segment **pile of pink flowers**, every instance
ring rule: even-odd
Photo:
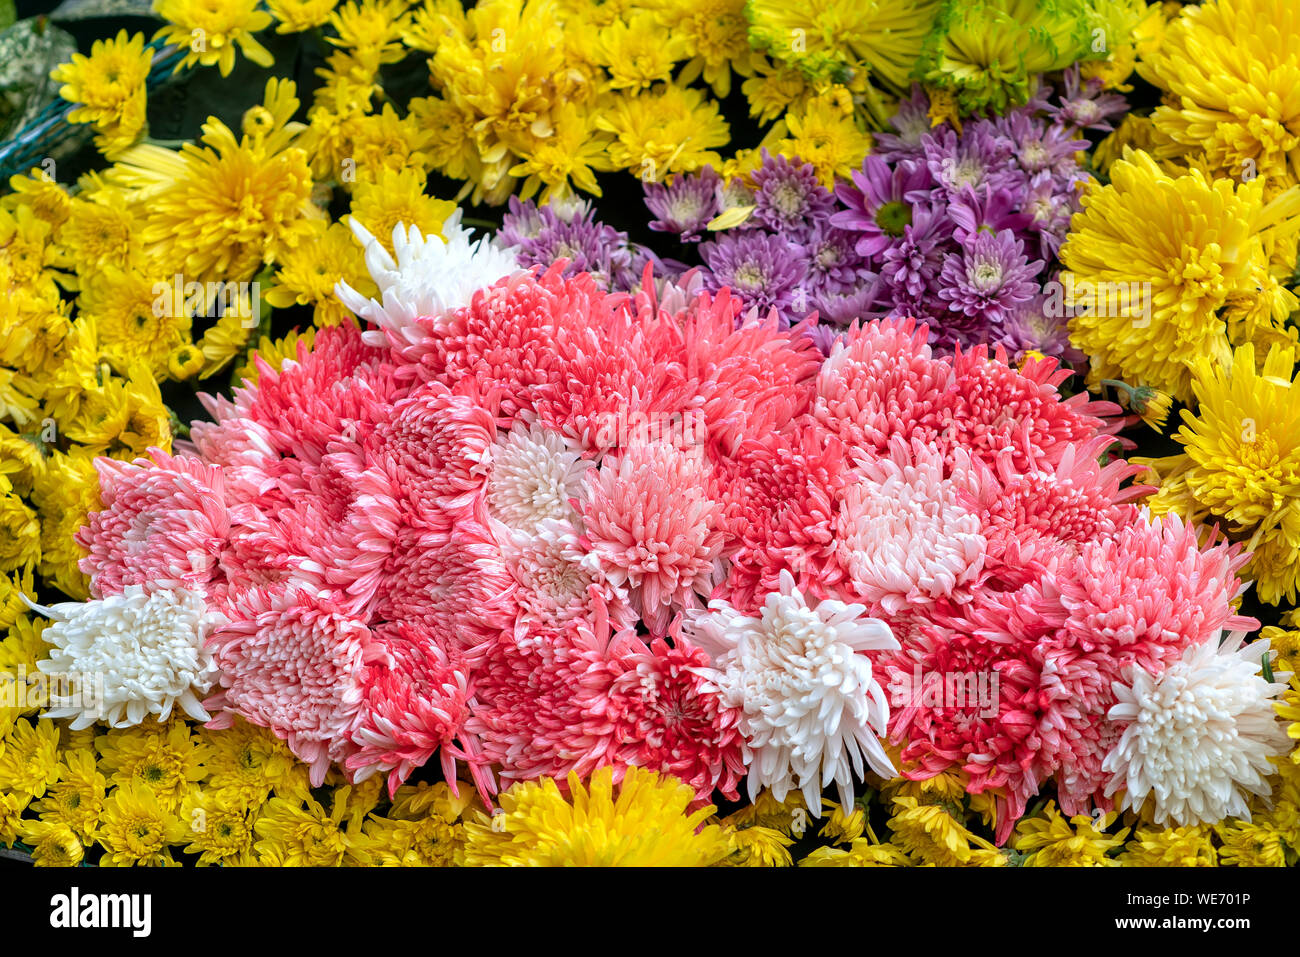
[[[464,277],[493,252],[454,235],[444,247],[436,237],[391,259],[371,240],[368,253],[384,302],[343,295],[365,321],[326,329],[277,372],[261,361],[256,384],[207,403],[215,422],[193,424],[191,448],[127,466],[101,460],[104,506],[80,533],[95,598],[136,586],[197,590],[222,621],[207,639],[221,674],[203,704],[218,726],[238,715],[283,737],[320,783],[332,763],[359,779],[382,772],[392,789],[437,756],[449,782],[462,761],[485,797],[512,781],[639,766],[670,772],[693,786],[701,803],[765,787],[813,798],[833,782],[847,801],[863,776],[963,774],[969,792],[996,794],[1001,839],[1042,786],[1052,781],[1067,814],[1111,805],[1123,719],[1108,716],[1130,665],[1155,673],[1219,630],[1255,627],[1234,612],[1241,555],[1170,518],[1152,522],[1139,507],[1134,465],[1098,458],[1116,442],[1119,407],[1058,391],[1066,376],[1049,357],[1013,366],[1000,348],[932,354],[925,328],[902,316],[851,326],[823,356],[805,323],[788,328],[727,293],[645,279],[636,293],[606,293],[588,273],[484,268],[481,289]],[[952,701],[951,674],[995,678],[993,700]]]

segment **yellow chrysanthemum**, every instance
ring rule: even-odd
[[[1221,842],[1219,852],[1219,863],[1223,866],[1266,867],[1282,867],[1287,865],[1287,845],[1284,834],[1274,825],[1268,822],[1252,822],[1233,820],[1216,826],[1215,830]]]
[[[294,788],[282,796],[272,797],[263,808],[254,825],[256,837],[255,849],[263,866],[273,863],[277,866],[338,866],[345,863],[369,863],[368,841],[362,831],[363,814],[349,802],[353,789],[344,785],[333,792],[331,808],[327,811],[305,787]]]
[[[789,136],[775,144],[774,151],[789,157],[796,157],[813,165],[823,185],[832,188],[836,177],[847,179],[861,164],[872,145],[871,137],[859,128],[850,110],[846,110],[843,101],[833,92],[812,97],[801,106],[793,109],[784,117]]]
[[[307,786],[307,768],[297,761],[285,743],[268,730],[237,719],[231,727],[218,731],[198,729],[199,751],[207,787],[229,795],[236,803],[255,808],[265,802],[273,789],[290,790]]]
[[[276,32],[280,34],[298,33],[323,25],[328,22],[338,0],[267,0],[267,7],[277,23]]]
[[[1189,464],[1179,477],[1197,508],[1229,524],[1235,536],[1247,540],[1246,548],[1253,553],[1245,574],[1256,579],[1259,597],[1268,603],[1295,596],[1300,569],[1300,385],[1293,378],[1295,354],[1290,348],[1270,348],[1261,368],[1257,368],[1254,347],[1248,343],[1237,350],[1226,368],[1205,357],[1195,364],[1192,391],[1197,401],[1196,411],[1185,410],[1177,438],[1185,446]]]
[[[1212,867],[1217,865],[1218,853],[1211,839],[1212,833],[1209,828],[1203,826],[1168,828],[1163,830],[1139,828],[1126,845],[1117,861],[1126,866],[1153,867]]]
[[[84,857],[83,843],[72,829],[62,822],[38,820],[23,820],[20,832],[21,840],[32,849],[32,858],[35,866],[74,867],[80,864]]]
[[[249,353],[246,362],[233,370],[232,381],[244,387],[256,385],[260,372],[256,359],[263,359],[271,369],[278,371],[287,359],[299,360],[301,352],[310,352],[315,336],[315,327],[308,327],[304,332],[292,331],[277,341],[265,336],[261,337],[257,348]]]
[[[51,721],[19,719],[5,738],[0,753],[0,790],[14,791],[38,799],[57,781],[60,767],[58,753],[58,727]]]
[[[688,61],[678,76],[679,83],[691,83],[699,76],[710,86],[715,96],[724,97],[729,96],[733,71],[743,77],[753,76],[755,63],[762,57],[751,48],[748,36],[748,23],[745,16],[746,0],[663,0],[656,12],[660,26],[656,34],[661,36],[665,30],[673,37],[680,37],[684,48],[680,55]]]
[[[788,867],[794,864],[789,848],[794,844],[794,840],[779,830],[763,826],[731,827],[724,825],[721,829],[730,846],[730,853],[719,865],[735,867]]]
[[[0,573],[11,573],[21,568],[34,566],[40,559],[41,529],[35,513],[18,495],[5,491],[0,497]]]
[[[433,785],[422,782],[419,786],[403,786],[395,793],[393,806],[387,817],[370,816],[365,822],[364,831],[371,840],[376,864],[382,866],[462,866],[465,860],[465,836],[460,817],[470,805],[474,792],[468,784],[459,782],[460,797],[454,795],[443,781]]]
[[[58,782],[50,787],[43,799],[32,805],[43,821],[61,824],[71,830],[87,847],[93,842],[102,811],[107,789],[106,779],[97,767],[95,754],[87,750],[70,750],[66,748],[62,751]]]
[[[1026,817],[1017,824],[1012,844],[1015,849],[1027,855],[1023,862],[1024,866],[1113,866],[1118,863],[1109,853],[1122,846],[1129,830],[1125,828],[1113,835],[1104,831],[1116,818],[1114,811],[1106,815],[1099,829],[1097,821],[1087,815],[1077,815],[1067,819],[1057,810],[1054,802],[1049,801],[1040,816]]]
[[[100,765],[109,776],[109,783],[121,788],[137,780],[156,793],[163,807],[174,811],[204,774],[202,763],[203,754],[188,725],[180,720],[163,725],[152,723],[124,729],[111,729],[94,740],[101,757]]]
[[[198,855],[197,866],[254,866],[257,862],[254,850],[253,809],[242,803],[230,792],[197,789],[189,793],[180,806],[179,817],[188,829],[185,853]]]
[[[950,804],[923,804],[913,797],[900,796],[892,799],[892,815],[889,822],[894,844],[918,861],[943,866],[971,865],[978,850],[997,852],[991,843],[968,830],[962,822],[955,806]]]
[[[105,851],[99,862],[100,866],[169,866],[175,864],[170,847],[183,843],[188,828],[173,811],[160,802],[156,792],[140,780],[131,780],[113,791],[104,802],[96,838]]]
[[[853,841],[847,849],[823,847],[817,849],[799,861],[800,867],[856,867],[879,866],[911,866],[915,863],[900,849],[892,844],[876,844],[865,838],[861,838]]]
[[[541,202],[546,203],[552,196],[563,197],[572,193],[570,184],[599,197],[602,193],[593,174],[612,169],[606,153],[610,138],[607,134],[594,132],[575,107],[567,107],[556,113],[554,133],[510,170],[508,174],[524,180],[519,195],[521,199],[530,199],[542,188]]]
[[[653,91],[634,95],[623,93],[613,94],[603,102],[594,120],[597,128],[613,134],[615,138],[609,148],[609,158],[614,168],[629,170],[646,180],[658,181],[670,173],[696,171],[706,165],[721,166],[721,156],[713,149],[728,143],[730,131],[715,102],[706,99],[702,91],[675,83],[658,85]]]
[[[75,52],[70,62],[58,65],[51,73],[51,78],[63,85],[59,92],[62,98],[77,105],[67,116],[70,123],[93,123],[100,128],[109,128],[133,121],[135,112],[145,99],[145,84],[150,72],[153,51],[145,48],[144,36],[140,34],[129,36],[123,28],[114,39],[94,41],[90,57]]]
[[[340,178],[345,186],[377,183],[387,172],[414,172],[423,177],[429,165],[429,159],[423,148],[430,137],[413,116],[399,117],[390,104],[385,104],[380,112],[351,119],[345,129],[348,142],[348,155],[341,160]]]
[[[106,265],[83,279],[78,304],[83,313],[94,317],[102,352],[110,358],[116,371],[125,372],[135,361],[143,362],[157,380],[167,377],[169,359],[173,351],[189,341],[191,319],[182,312],[159,308],[154,282],[142,272]]]
[[[424,176],[412,170],[398,172],[384,171],[375,183],[359,183],[352,197],[351,216],[363,225],[392,253],[392,231],[399,223],[418,227],[423,235],[440,235],[443,224],[456,209],[455,203],[430,196],[425,193]]]
[[[466,861],[471,865],[551,866],[706,866],[722,860],[730,851],[729,842],[716,825],[697,830],[715,811],[711,806],[690,813],[695,791],[676,779],[638,768],[629,768],[617,789],[613,785],[610,767],[597,770],[586,788],[575,773],[568,778],[570,797],[566,799],[553,779],[518,783],[500,795],[501,808],[493,818],[480,812],[475,820],[466,824]]]
[[[264,262],[275,261],[310,235],[310,221],[324,215],[312,202],[312,181],[306,153],[294,143],[304,125],[290,121],[298,106],[294,83],[273,78],[267,82],[264,106],[253,108],[270,114],[270,125],[261,124],[240,138],[213,116],[203,125],[202,146],[187,143],[179,153],[148,144],[134,147],[105,175],[109,182],[128,190],[127,199],[135,211],[139,238],[162,258],[165,277],[181,273],[187,282],[246,282]]]
[[[0,263],[0,288],[23,284],[34,284],[41,279],[38,295],[47,296],[55,292],[54,285],[45,269],[54,259],[55,251],[50,244],[52,230],[49,223],[35,215],[30,207],[23,205],[11,210],[0,210],[0,249],[3,253]]]
[[[177,70],[199,64],[206,66],[217,65],[223,78],[232,72],[236,57],[236,47],[250,60],[260,66],[269,67],[275,63],[271,54],[252,35],[272,25],[272,15],[258,9],[259,0],[223,0],[215,3],[210,0],[154,0],[152,11],[169,23],[154,36],[189,52],[177,66]]]
[[[406,55],[400,39],[410,26],[410,17],[406,12],[408,0],[353,0],[337,8],[330,16],[330,23],[339,35],[328,39],[332,44],[356,50],[360,56],[374,56],[379,63],[396,63]]]
[[[404,34],[403,41],[408,48],[435,54],[443,38],[453,33],[464,35],[467,29],[464,5],[458,0],[425,0],[420,6],[412,11],[411,21]]]
[[[342,279],[368,296],[374,290],[360,245],[347,227],[338,223],[326,225],[322,222],[315,230],[314,240],[304,244],[284,257],[271,287],[263,292],[263,299],[273,308],[281,309],[296,305],[313,305],[316,311],[316,324],[320,326],[337,325],[348,313],[334,294],[335,285]]]
[[[1225,176],[1268,179],[1278,189],[1300,180],[1300,65],[1293,54],[1300,42],[1300,26],[1292,0],[1212,0],[1202,4],[1184,6],[1181,13],[1166,29],[1158,47],[1147,54],[1138,68],[1139,74],[1170,95],[1151,117],[1157,129],[1167,136],[1171,144],[1164,155],[1202,157],[1214,173]]]
[[[664,31],[656,26],[654,15],[648,12],[640,12],[627,21],[617,20],[598,32],[595,41],[595,52],[598,60],[609,72],[609,86],[613,89],[624,89],[634,92],[652,87],[655,83],[670,81],[675,65],[685,54],[685,40],[680,30]]]
[[[11,575],[0,575],[0,630],[6,630],[12,627],[19,617],[28,611],[27,604],[22,600],[24,596],[37,600],[32,568],[25,568]]]
[[[44,471],[36,483],[32,498],[41,521],[42,533],[42,556],[40,572],[45,579],[68,595],[78,599],[88,598],[87,580],[78,565],[85,553],[74,539],[75,532],[86,522],[88,513],[101,508],[98,475],[93,466],[93,456],[86,454],[71,454],[55,451],[46,462]]]
[[[776,120],[792,106],[801,105],[816,92],[816,87],[801,70],[783,63],[762,57],[756,61],[754,76],[745,80],[742,85],[742,91],[748,102],[750,115],[761,123],[768,123]]]
[[[66,221],[71,211],[72,199],[68,192],[45,167],[32,168],[28,175],[16,174],[10,178],[9,185],[13,192],[0,200],[0,205],[7,209],[12,209],[20,205],[27,206],[36,217],[48,223],[56,229]]]
[[[1113,164],[1110,185],[1093,187],[1083,196],[1083,211],[1076,215],[1060,256],[1068,270],[1062,275],[1065,305],[1081,310],[1070,320],[1072,342],[1091,356],[1095,375],[1150,386],[1186,402],[1190,398],[1191,366],[1202,356],[1227,364],[1231,354],[1228,330],[1217,312],[1233,298],[1259,296],[1258,269],[1269,267],[1261,233],[1271,227],[1293,232],[1300,221],[1300,187],[1265,205],[1260,182],[1209,181],[1197,170],[1175,178],[1161,170],[1147,153],[1126,151],[1124,159]]]

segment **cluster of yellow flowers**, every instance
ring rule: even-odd
[[[1177,455],[1134,460],[1150,468],[1144,479],[1160,489],[1148,502],[1157,515],[1171,511],[1227,534],[1253,554],[1244,574],[1254,579],[1263,602],[1295,601],[1300,569],[1300,389],[1294,388],[1300,302],[1295,293],[1300,223],[1300,100],[1296,99],[1294,49],[1300,38],[1300,25],[1288,0],[1210,0],[1176,10],[1168,3],[1141,44],[1137,72],[1165,93],[1164,102],[1148,116],[1131,115],[1097,150],[1096,161],[1110,181],[1091,183],[1061,254],[1067,298],[1079,311],[1069,324],[1073,343],[1091,357],[1090,386],[1117,381],[1156,400],[1162,412],[1175,400],[1184,406],[1174,437],[1184,448]]]

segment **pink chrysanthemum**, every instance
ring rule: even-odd
[[[836,435],[850,448],[867,452],[885,452],[893,435],[933,442],[942,426],[941,413],[953,384],[952,363],[932,355],[926,326],[916,327],[912,319],[893,319],[852,326],[836,344],[821,367],[816,383],[816,396],[813,413],[819,423]]]
[[[1003,454],[1010,457],[1010,467],[1019,471],[1055,465],[1074,443],[1088,440],[1102,432],[1117,430],[1121,421],[1105,422],[1102,416],[1117,416],[1122,410],[1111,402],[1091,401],[1085,392],[1063,400],[1057,388],[1072,373],[1058,368],[1056,358],[1029,359],[1019,370],[1009,364],[1002,345],[990,359],[986,345],[966,352],[959,350],[952,360],[953,371],[952,390],[944,395],[939,411],[941,418],[940,440],[946,451],[961,448],[992,467]]]
[[[454,652],[450,655],[420,627],[407,623],[387,623],[376,628],[372,636],[386,658],[369,663],[361,680],[363,702],[359,721],[351,737],[357,749],[345,762],[357,782],[377,772],[387,772],[390,797],[415,769],[422,766],[440,751],[444,777],[454,788],[456,759],[469,756],[455,744],[469,715],[470,692],[467,666]],[[471,762],[471,770],[481,776],[481,771]]]
[[[745,773],[743,737],[739,729],[742,711],[725,703],[719,690],[701,675],[712,665],[708,654],[680,639],[674,648],[662,639],[654,639],[647,651],[639,651],[613,662],[619,672],[607,693],[615,720],[615,736],[619,742],[618,762],[671,774],[696,789],[698,803],[708,803],[715,788],[730,800],[738,800],[737,785]]]
[[[1139,509],[1129,502],[1150,490],[1144,486],[1120,487],[1123,482],[1141,469],[1118,459],[1100,467],[1097,459],[1112,439],[1103,435],[1067,448],[1056,465],[1019,472],[1012,464],[1012,455],[999,456],[996,470],[977,462],[977,487],[962,498],[981,519],[982,533],[988,542],[986,569],[1005,589],[1016,588],[1039,575],[1064,545],[1069,555],[1090,541],[1108,537],[1139,519]]]
[[[496,527],[504,564],[518,584],[515,595],[518,611],[515,627],[516,634],[555,630],[574,620],[591,620],[598,608],[603,608],[617,629],[634,625],[636,617],[629,604],[626,590],[608,579],[596,555],[582,546],[576,529],[567,522],[546,519],[530,533],[511,532],[502,526]]]
[[[595,553],[611,582],[627,586],[630,600],[653,635],[664,635],[673,612],[700,606],[699,595],[709,595],[723,544],[721,507],[708,496],[706,466],[700,449],[688,453],[666,442],[637,442],[624,449],[615,462],[608,459],[586,477],[583,517],[585,527],[584,544]]]
[[[602,292],[588,273],[562,279],[563,262],[541,274],[520,273],[474,295],[471,305],[447,316],[433,331],[433,350],[422,359],[425,376],[436,376],[458,393],[499,398],[501,419],[511,422],[520,411],[534,411],[539,392],[564,378],[560,373],[566,363],[584,351],[600,351],[601,332],[610,325],[613,308],[624,298]]]
[[[845,572],[844,588],[876,614],[895,615],[923,608],[945,599],[955,605],[969,600],[981,581],[986,545],[978,517],[961,502],[962,494],[972,484],[972,471],[962,452],[956,453],[951,475],[946,475],[943,453],[914,439],[910,445],[897,436],[891,441],[887,456],[862,459],[844,493],[836,523],[838,559]]]
[[[231,622],[215,631],[209,641],[221,670],[221,691],[203,703],[209,711],[223,710],[227,714],[214,720],[212,727],[228,727],[234,714],[273,730],[309,768],[313,786],[320,786],[331,762],[344,760],[354,749],[350,739],[362,707],[365,664],[383,660],[385,653],[366,626],[311,590],[277,587],[247,591],[230,606]]]
[[[604,615],[596,614],[591,622],[571,621],[560,631],[535,633],[517,641],[514,635],[499,637],[487,646],[475,682],[476,700],[466,729],[480,741],[484,760],[499,766],[503,783],[546,776],[562,780],[572,771],[583,777],[600,766],[615,765],[618,746],[609,694],[612,680],[610,661],[630,655],[646,646],[630,631],[611,633]]]
[[[159,449],[151,449],[152,462],[142,458],[131,464],[100,457],[95,461],[103,510],[90,513],[88,523],[78,531],[75,541],[89,552],[80,562],[81,570],[90,576],[91,594],[97,598],[120,593],[127,584],[156,585],[169,583],[202,590],[217,574],[217,558],[230,530],[222,470],[191,456],[173,457]]]
[[[756,614],[768,593],[778,590],[781,571],[792,571],[798,587],[821,599],[838,583],[841,572],[835,560],[834,524],[838,497],[848,478],[842,442],[806,416],[789,432],[770,434],[741,443],[734,457],[720,461],[714,470],[714,495],[723,507],[723,525],[727,538],[725,549],[732,562],[726,579],[710,597],[723,599],[747,614]]]
[[[441,648],[460,648],[472,661],[488,642],[513,630],[516,613],[515,593],[517,586],[505,566],[495,539],[485,526],[465,517],[453,524],[448,517],[441,522],[420,528],[404,527],[399,530],[390,561],[385,568],[374,616],[381,620],[419,623]]]
[[[755,310],[736,325],[741,303],[724,290],[714,298],[704,293],[679,315],[686,372],[699,396],[708,440],[730,453],[745,439],[758,439],[785,428],[809,409],[821,357],[801,328],[782,330],[775,312],[761,318]]]
[[[498,435],[492,454],[492,465],[486,489],[486,503],[490,516],[512,530],[530,533],[545,520],[577,522],[578,514],[572,503],[579,493],[583,478],[589,466],[576,442],[536,423],[517,422],[509,432]]]
[[[390,418],[376,426],[364,443],[366,461],[377,463],[393,481],[407,508],[416,513],[432,505],[455,513],[467,507],[483,489],[490,469],[492,447],[497,435],[492,414],[468,399],[454,394],[443,384],[431,381],[391,407]]]

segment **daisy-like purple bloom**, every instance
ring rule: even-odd
[[[1022,108],[996,121],[998,127],[1012,144],[1016,161],[1025,172],[1032,175],[1045,170],[1055,169],[1064,161],[1068,161],[1071,167],[1076,166],[1075,153],[1088,147],[1087,141],[1076,137],[1071,130],[1060,124],[1049,124],[1030,114]]]
[[[1004,345],[1013,361],[1020,361],[1029,351],[1058,358],[1065,362],[1078,362],[1085,359],[1085,355],[1070,344],[1067,318],[1061,314],[1055,314],[1048,306],[1048,299],[1045,295],[1039,294],[1008,311],[1001,324],[1001,332],[997,341]]]
[[[539,208],[531,201],[517,204],[512,196],[509,213],[505,215],[498,236],[501,243],[514,248],[517,264],[526,268],[537,265],[548,267],[559,259],[569,260],[565,276],[588,271],[605,288],[624,290],[632,287],[640,278],[634,271],[633,255],[626,234],[595,220],[590,204],[585,201],[558,207],[552,203]]]
[[[869,273],[866,262],[857,250],[857,234],[838,228],[823,220],[814,224],[801,244],[808,263],[809,283],[815,287],[854,285]]]
[[[998,233],[977,232],[970,238],[961,255],[952,255],[944,262],[940,278],[939,298],[948,301],[948,310],[999,324],[1011,310],[1033,298],[1040,291],[1036,278],[1045,263],[1041,261],[1028,262],[1022,242],[1009,229]]]
[[[931,295],[943,263],[944,250],[941,244],[948,239],[951,227],[944,216],[925,206],[916,206],[913,220],[903,228],[902,236],[883,252],[880,276],[895,304],[915,305]]]
[[[873,317],[878,311],[874,309],[879,285],[878,277],[869,274],[853,286],[822,289],[813,293],[810,299],[810,306],[816,310],[822,322],[838,327],[846,326],[854,321]]]
[[[923,137],[930,133],[932,127],[929,115],[929,100],[919,85],[914,85],[910,96],[899,102],[896,113],[889,121],[896,133],[875,133],[872,155],[892,164],[902,159],[917,158],[921,155],[921,144]]]
[[[821,185],[812,164],[791,161],[783,156],[773,156],[764,149],[762,165],[750,175],[754,188],[754,210],[752,220],[756,225],[774,232],[781,232],[793,239],[801,237],[807,230],[811,222],[827,216],[835,204],[830,191]]]
[[[802,250],[780,236],[755,230],[723,233],[718,239],[700,245],[700,252],[708,268],[704,274],[705,286],[711,293],[728,287],[749,307],[757,306],[763,312],[776,308],[787,327],[795,316],[795,296],[807,275],[808,269]]]
[[[646,205],[657,218],[648,224],[651,230],[678,234],[682,241],[691,242],[700,240],[700,233],[720,211],[719,194],[723,179],[709,166],[705,166],[698,174],[678,174],[668,186],[657,183],[646,183],[644,187]]]
[[[996,128],[986,120],[967,124],[961,137],[951,128],[940,128],[923,138],[922,145],[928,169],[935,182],[936,198],[956,196],[964,187],[1003,189],[1015,189],[1024,182],[1024,174],[1013,161],[1011,140],[997,134]]]
[[[1123,96],[1103,92],[1103,83],[1095,78],[1086,81],[1082,81],[1079,67],[1076,63],[1064,72],[1065,92],[1060,98],[1060,107],[1049,107],[1049,111],[1055,114],[1059,120],[1078,129],[1087,129],[1109,132],[1114,130],[1109,118],[1127,111],[1128,105]]]
[[[1030,226],[1031,216],[1018,211],[1022,197],[1006,189],[995,190],[985,187],[978,191],[970,187],[964,187],[948,206],[948,214],[954,225],[953,235],[956,241],[965,244],[973,234],[981,231],[996,233],[1008,228],[1018,234]]]
[[[1046,258],[1055,257],[1068,232],[1072,215],[1080,209],[1078,191],[1068,184],[1063,190],[1052,174],[1045,171],[1036,174],[1030,182],[1023,201],[1023,207],[1029,221],[1028,230],[1038,236],[1042,255]]]
[[[830,217],[831,225],[858,233],[857,248],[859,255],[869,258],[876,257],[898,242],[906,228],[913,220],[913,208],[934,184],[928,169],[922,162],[901,160],[891,167],[885,160],[874,154],[866,157],[861,169],[852,171],[853,186],[844,182],[837,185],[835,196],[845,208]]]

